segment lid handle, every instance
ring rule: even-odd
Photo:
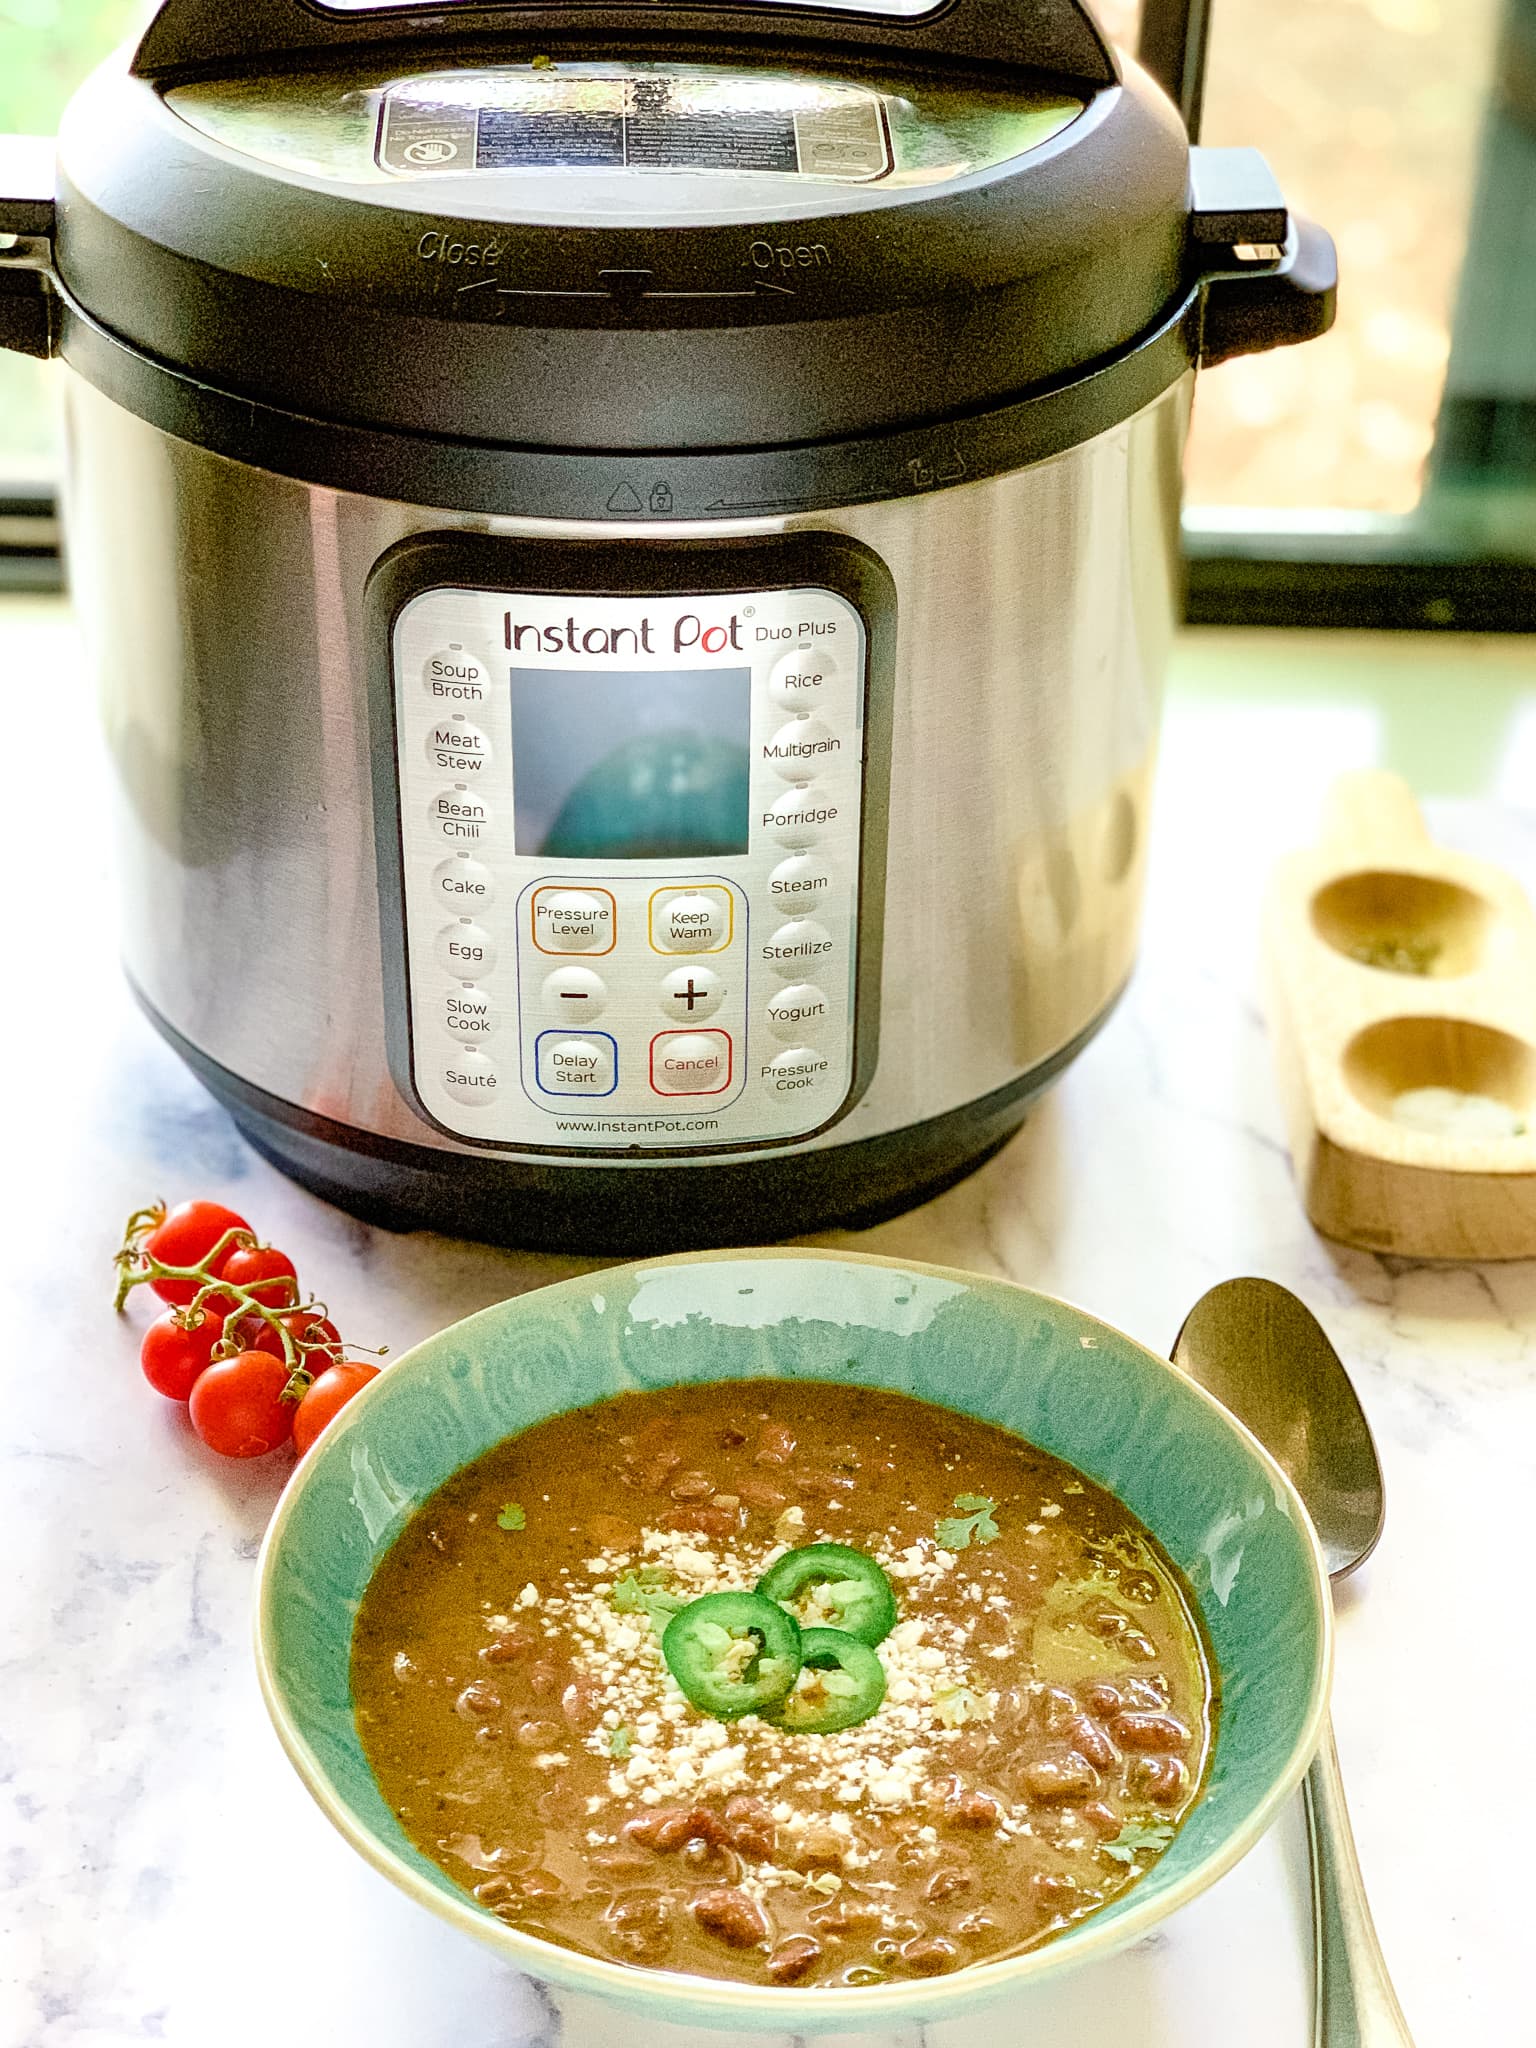
[[[1137,49],[1139,61],[1163,87],[1180,111],[1191,143],[1199,140],[1208,61],[1212,0],[1144,0]]]
[[[884,52],[1045,73],[1101,88],[1119,77],[1112,50],[1083,0],[886,0],[817,0],[806,6],[787,0],[736,0],[717,6],[702,0],[576,0],[435,0],[435,4],[382,4],[376,0],[181,0],[164,0],[132,62],[135,75],[156,81],[226,71],[233,67],[427,40],[441,47],[517,34],[537,38],[574,34],[606,39],[684,38],[699,42],[783,39],[855,52]]]

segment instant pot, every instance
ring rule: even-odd
[[[68,535],[77,605],[95,652],[121,800],[127,972],[149,1015],[264,1155],[355,1213],[509,1242],[602,1251],[758,1239],[873,1219],[949,1184],[997,1147],[1106,1017],[1132,966],[1163,666],[1178,598],[1180,460],[1196,365],[1319,334],[1333,315],[1332,244],[1289,211],[1253,151],[1193,147],[1174,101],[1071,0],[956,0],[924,12],[753,4],[321,5],[305,0],[169,0],[141,41],[79,92],[43,174],[13,159],[0,227],[0,339],[68,364]],[[1192,55],[1177,35],[1159,68],[1190,105]],[[1150,0],[1144,50],[1193,13]]]

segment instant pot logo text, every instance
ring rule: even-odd
[[[678,617],[668,635],[659,635],[649,616],[630,626],[579,621],[572,615],[565,621],[546,625],[518,622],[509,611],[505,616],[505,643],[508,651],[544,654],[572,653],[591,656],[655,654],[668,651],[676,655],[695,649],[711,654],[746,650],[740,616],[706,618],[690,613]]]

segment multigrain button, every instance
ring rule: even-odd
[[[822,972],[834,952],[835,944],[828,930],[812,918],[791,920],[776,930],[761,946],[761,956],[765,965],[783,981],[801,980],[808,971]]]
[[[665,977],[661,985],[660,1007],[664,1015],[674,1019],[690,1022],[707,1020],[718,1011],[725,993],[725,985],[720,975],[702,965],[689,968],[680,968]]]
[[[616,909],[614,897],[605,889],[583,890],[551,887],[535,890],[532,908],[532,930],[535,945],[542,951],[560,953],[583,952],[597,954],[609,953],[614,948],[616,931]]]
[[[771,671],[767,687],[770,700],[795,711],[815,710],[824,702],[839,672],[839,664],[835,658],[820,649],[808,648],[799,650],[781,659]]]
[[[492,753],[489,737],[459,714],[433,720],[428,730],[425,751],[429,765],[445,773],[468,779],[484,775],[489,769]]]
[[[431,879],[432,893],[439,906],[459,913],[472,912],[491,906],[495,895],[494,878],[490,869],[465,854],[444,861],[434,870]]]
[[[730,890],[720,886],[702,885],[680,891],[660,890],[651,899],[651,944],[655,950],[666,953],[690,953],[720,951],[732,941],[735,908]]]
[[[483,664],[462,647],[454,646],[430,656],[423,668],[423,683],[429,699],[436,705],[474,705],[485,701],[488,685],[488,674]]]
[[[465,919],[447,926],[439,931],[436,942],[436,953],[440,965],[458,980],[466,982],[477,981],[494,967],[498,955],[491,934],[471,920]]]
[[[769,1028],[780,1041],[813,1043],[824,1033],[829,1013],[829,1001],[824,991],[812,983],[804,982],[790,985],[778,991],[767,1003],[766,1012]]]
[[[488,833],[491,821],[491,809],[479,795],[463,786],[445,790],[433,799],[429,814],[430,824],[437,837],[455,846],[470,847],[482,841]]]
[[[653,1040],[651,1050],[651,1085],[655,1093],[671,1096],[720,1094],[730,1086],[732,1067],[732,1041],[724,1031],[665,1032]]]
[[[546,1015],[565,1024],[579,1027],[601,1015],[607,1004],[609,992],[606,984],[594,971],[580,967],[559,968],[548,975],[541,988],[542,1007]]]
[[[498,1088],[498,1073],[494,1062],[485,1053],[467,1047],[447,1057],[442,1070],[442,1084],[446,1093],[455,1101],[470,1107],[486,1106],[494,1097]]]
[[[536,1043],[536,1071],[539,1088],[550,1094],[595,1097],[611,1094],[617,1085],[617,1048],[615,1040],[606,1033],[591,1033],[578,1036],[555,1031],[541,1033]]]
[[[774,910],[785,914],[811,911],[818,906],[831,886],[831,869],[826,859],[818,854],[798,854],[782,862],[771,871],[768,880],[768,894]]]
[[[448,990],[443,1000],[443,1018],[448,1032],[468,1043],[475,1043],[490,1035],[499,1021],[498,1014],[484,989],[471,985],[466,985]]]
[[[784,781],[803,783],[839,758],[843,749],[841,740],[822,719],[810,716],[788,722],[763,743],[762,757]]]
[[[773,804],[764,815],[763,822],[773,838],[787,847],[801,849],[812,846],[826,829],[834,825],[840,814],[838,804],[821,797],[813,787],[809,789],[795,788],[788,791]]]
[[[812,1047],[799,1044],[779,1054],[761,1068],[760,1078],[771,1092],[780,1097],[812,1091],[825,1080],[831,1069],[830,1058]]]

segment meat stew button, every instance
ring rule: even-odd
[[[595,1097],[612,1093],[616,1085],[616,1043],[606,1032],[576,1036],[556,1031],[540,1034],[536,1050],[537,1085],[547,1093]]]
[[[474,1107],[484,1106],[494,1099],[498,1088],[498,1073],[494,1062],[484,1052],[467,1048],[455,1052],[446,1059],[442,1073],[443,1087],[448,1096],[457,1102]]]
[[[732,1066],[732,1045],[729,1035],[721,1030],[662,1033],[651,1044],[651,1084],[654,1092],[668,1096],[720,1094],[730,1085]]]
[[[428,730],[426,741],[426,755],[429,765],[449,774],[470,779],[482,776],[489,767],[492,757],[491,743],[487,735],[457,713],[449,717],[433,721]]]
[[[797,983],[785,987],[771,997],[766,1007],[767,1022],[774,1036],[787,1043],[802,1042],[814,1043],[824,1032],[831,1008],[824,990],[811,983]]]

